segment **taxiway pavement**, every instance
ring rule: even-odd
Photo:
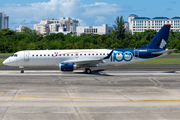
[[[13,71],[0,71],[0,120],[25,120],[23,119],[37,120],[41,119],[46,120],[96,120],[179,120],[180,116],[180,71],[131,71],[130,72],[124,71],[107,71],[99,72],[97,71],[92,74],[87,75],[81,70],[75,71],[74,73],[70,72],[61,72],[57,70],[53,71],[27,71],[23,74],[19,73],[20,72],[15,70]]]

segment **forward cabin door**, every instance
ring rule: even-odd
[[[29,61],[29,51],[25,51],[24,54],[24,61]]]

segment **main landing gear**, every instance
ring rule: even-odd
[[[24,70],[21,70],[21,73],[24,73]]]
[[[20,70],[21,69],[20,73],[24,73],[24,66],[19,66]]]
[[[88,74],[91,74],[91,69],[89,68],[85,68],[85,72]]]

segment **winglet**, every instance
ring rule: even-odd
[[[112,54],[114,50],[114,49],[108,54],[109,55],[102,59],[109,59]]]

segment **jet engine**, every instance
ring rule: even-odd
[[[76,69],[77,69],[77,65],[75,65],[72,63],[60,63],[59,65],[59,69],[62,71],[72,71]]]

